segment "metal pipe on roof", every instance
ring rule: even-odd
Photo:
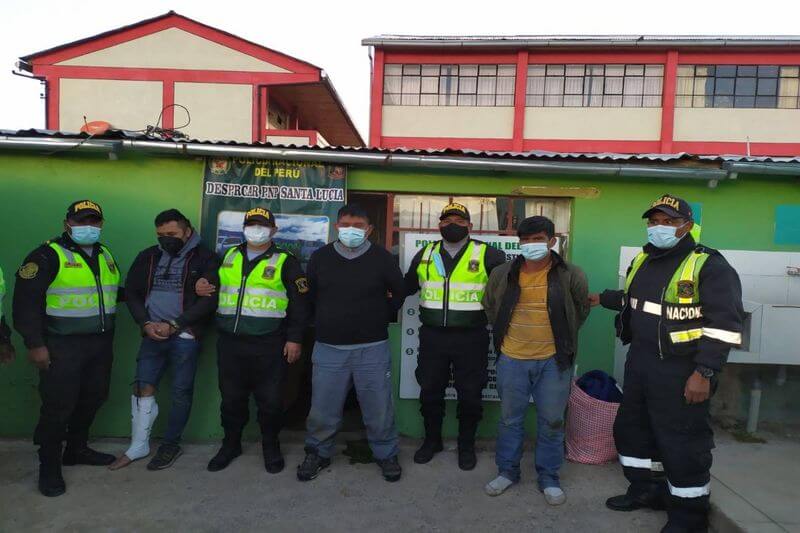
[[[744,173],[765,175],[786,176],[800,176],[800,163],[781,163],[759,162],[735,162],[729,161],[722,164],[722,168],[731,173]]]
[[[485,158],[449,156],[376,153],[341,152],[311,148],[304,149],[252,146],[240,146],[192,142],[172,142],[168,141],[75,139],[57,138],[20,138],[0,136],[0,148],[32,150],[49,150],[53,153],[72,151],[109,153],[127,151],[174,155],[216,157],[234,157],[321,162],[345,164],[361,164],[390,167],[399,167],[497,171],[512,171],[554,175],[586,175],[712,181],[728,179],[730,172],[721,169],[667,168],[654,166],[555,161],[509,160],[489,157]]]

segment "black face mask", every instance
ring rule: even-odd
[[[183,240],[179,238],[175,237],[167,236],[158,237],[158,241],[162,249],[171,256],[177,256],[185,244]]]
[[[440,228],[440,233],[445,240],[452,243],[458,242],[464,239],[469,234],[469,227],[451,223]]]

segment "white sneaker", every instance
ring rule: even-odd
[[[548,487],[543,490],[546,502],[550,505],[556,506],[565,503],[566,499],[565,494],[561,488],[557,487]]]
[[[501,475],[496,477],[496,478],[485,485],[485,491],[487,495],[492,496],[498,496],[501,494],[513,484],[513,482]]]

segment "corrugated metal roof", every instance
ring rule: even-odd
[[[110,130],[104,134],[90,137],[97,140],[144,140],[165,143],[187,142],[207,145],[241,147],[260,147],[292,149],[329,152],[378,154],[395,154],[429,156],[465,156],[469,157],[510,160],[550,160],[618,162],[622,161],[644,163],[694,162],[706,166],[716,163],[733,162],[776,163],[800,163],[800,155],[794,157],[729,155],[697,155],[684,152],[674,153],[626,153],[604,152],[560,152],[536,150],[523,152],[505,151],[488,151],[465,149],[374,148],[364,147],[330,146],[326,147],[289,144],[263,143],[192,139],[173,140],[150,137],[140,132],[124,130]],[[14,130],[0,130],[0,137],[15,138],[44,138],[89,139],[88,134],[40,129]]]
[[[466,36],[385,34],[363,39],[361,45],[376,46],[535,46],[547,47],[570,46],[655,46],[670,45],[707,46],[800,46],[800,35],[480,35]]]

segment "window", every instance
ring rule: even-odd
[[[526,217],[536,215],[544,215],[553,220],[559,242],[559,252],[564,252],[568,249],[571,209],[571,198],[561,198],[482,197],[476,196],[468,197],[428,195],[403,195],[397,194],[392,196],[394,214],[391,235],[386,241],[391,243],[391,252],[398,254],[403,241],[401,234],[408,232],[428,232],[438,235],[439,216],[443,207],[451,202],[461,203],[469,209],[473,226],[471,233],[477,240],[483,235],[503,235],[516,236],[518,224]]]
[[[676,92],[676,107],[723,108],[784,108],[797,109],[800,105],[800,66],[749,65],[679,65]]]
[[[663,65],[594,65],[574,64],[550,65],[529,65],[526,95],[526,107],[660,107],[663,81]]]
[[[386,64],[384,75],[384,90],[383,101],[384,105],[426,106],[513,106],[516,65],[462,65]]]

